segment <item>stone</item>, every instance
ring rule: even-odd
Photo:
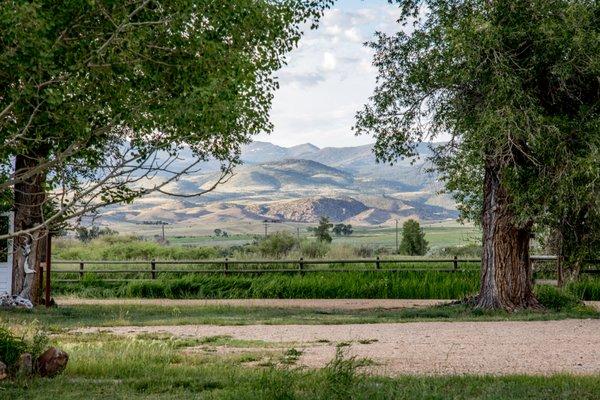
[[[0,297],[0,307],[9,308],[23,308],[32,309],[33,305],[30,300],[17,295],[18,296],[11,296],[3,293]]]
[[[48,349],[41,355],[38,357],[36,365],[38,374],[43,377],[52,377],[62,372],[66,367],[69,357],[67,353],[61,350],[54,347]]]
[[[0,361],[0,381],[6,379],[8,376],[7,365]]]
[[[23,353],[19,358],[18,363],[18,367],[17,371],[18,375],[23,376],[30,376],[33,372],[33,362],[32,355],[29,353]]]

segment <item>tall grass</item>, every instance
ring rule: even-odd
[[[576,296],[584,300],[589,300],[600,301],[600,280],[598,277],[584,276],[579,278],[579,280],[571,282],[566,286],[567,290],[571,292]]]
[[[349,358],[340,353],[324,368],[315,370],[282,365],[251,366],[242,358],[221,355],[217,357],[209,352],[186,354],[181,350],[185,347],[197,345],[198,342],[173,339],[144,337],[128,338],[103,334],[85,335],[59,335],[57,344],[71,355],[65,373],[55,378],[0,382],[0,398],[38,400],[51,398],[64,400],[87,399],[127,399],[134,400],[201,399],[272,400],[278,399],[321,400],[450,399],[544,400],[563,399],[597,399],[600,388],[600,381],[597,376],[479,376],[465,375],[443,376],[400,376],[392,378],[373,376],[360,369],[366,360]]]
[[[156,280],[134,281],[115,284],[96,279],[74,284],[66,283],[56,283],[54,289],[56,294],[75,294],[86,297],[130,297],[153,298],[204,298],[208,299],[221,298],[388,298],[411,299],[450,299],[461,298],[476,291],[478,287],[479,277],[477,271],[450,273],[432,272],[357,272],[289,274],[274,273],[261,275],[233,274],[227,276],[219,275],[189,275],[175,278],[165,277]]]
[[[199,247],[167,246],[154,242],[141,240],[135,237],[121,236],[107,236],[93,240],[88,243],[82,243],[77,241],[64,239],[55,241],[53,248],[53,257],[62,260],[149,260],[153,259],[174,260],[198,260],[216,258],[224,256],[223,250],[215,247]]]

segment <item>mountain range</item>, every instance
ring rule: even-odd
[[[398,161],[394,166],[376,163],[372,145],[349,147],[333,147],[319,148],[309,143],[286,148],[266,142],[253,142],[243,147],[241,155],[242,164],[235,167],[233,176],[213,191],[197,198],[179,198],[156,194],[142,198],[131,204],[111,207],[102,216],[112,222],[139,224],[159,221],[190,226],[217,227],[248,221],[275,220],[285,222],[314,223],[323,215],[332,221],[350,223],[354,225],[391,225],[397,220],[413,218],[431,222],[455,219],[458,215],[455,204],[449,196],[437,194],[441,187],[436,175],[428,170],[430,166],[427,159],[431,152],[430,145],[422,144],[418,149],[419,157]],[[215,162],[206,162],[200,172],[184,176],[167,189],[172,192],[187,193],[210,187],[219,175],[219,165]]]

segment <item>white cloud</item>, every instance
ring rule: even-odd
[[[344,36],[348,39],[353,42],[362,42],[361,36],[357,29],[356,28],[352,28],[344,31]]]
[[[338,2],[335,8],[326,12],[317,30],[307,30],[298,47],[291,54],[288,65],[276,74],[282,87],[275,95],[271,117],[274,124],[274,132],[270,135],[260,135],[256,140],[268,140],[280,145],[289,146],[309,142],[321,147],[358,145],[372,142],[373,138],[365,136],[355,137],[351,129],[354,124],[355,113],[367,102],[375,86],[376,69],[371,66],[373,54],[371,49],[364,47],[362,43],[372,38],[375,31],[380,30],[391,33],[400,27],[396,22],[398,15],[397,6],[382,2],[344,0]]]
[[[335,70],[337,63],[336,57],[331,53],[326,51],[323,55],[323,60],[322,65],[323,69],[327,71],[331,71]]]

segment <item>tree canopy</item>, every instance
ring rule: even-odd
[[[513,199],[514,209],[522,221],[543,217],[555,224],[566,208],[599,209],[600,145],[600,4],[591,0],[401,0],[403,30],[391,36],[380,32],[370,45],[376,52],[374,63],[379,70],[378,85],[370,102],[357,116],[357,132],[374,134],[377,140],[376,151],[379,160],[392,162],[398,157],[415,157],[416,143],[450,137],[447,142],[435,147],[435,162],[449,189],[456,195],[466,216],[478,221],[481,215],[483,171],[485,165],[496,165],[502,169],[502,178]]]
[[[374,64],[379,70],[376,89],[369,103],[357,115],[356,132],[374,134],[377,139],[375,149],[379,160],[393,162],[399,157],[413,157],[419,142],[441,140],[445,142],[433,147],[433,161],[448,189],[457,199],[464,216],[482,223],[484,232],[484,257],[479,305],[483,307],[523,308],[537,305],[528,282],[531,272],[528,253],[530,232],[536,225],[566,230],[570,237],[590,236],[590,227],[596,226],[600,208],[600,4],[592,0],[397,0],[403,12],[400,21],[404,29],[393,35],[379,33],[370,45],[375,51]]]
[[[268,115],[277,80],[273,73],[285,63],[285,55],[298,43],[305,22],[314,23],[331,0],[243,0],[221,1],[206,0],[64,1],[35,0],[26,2],[6,1],[0,7],[0,142],[0,193],[4,193],[2,204],[14,205],[13,191],[15,186],[42,175],[39,181],[48,195],[43,201],[54,204],[43,216],[48,223],[50,209],[57,220],[75,216],[107,204],[130,200],[153,190],[169,191],[168,185],[182,174],[196,170],[202,161],[212,158],[222,162],[224,172],[238,161],[240,145],[249,141],[251,135],[272,130]],[[177,156],[183,149],[192,154],[185,165]]]
[[[425,238],[425,234],[418,221],[410,219],[403,223],[402,234],[402,240],[399,247],[400,254],[413,255],[425,255],[428,250],[428,243]]]
[[[317,240],[321,242],[332,243],[332,238],[330,232],[333,226],[327,217],[321,217],[318,226],[312,229]]]

